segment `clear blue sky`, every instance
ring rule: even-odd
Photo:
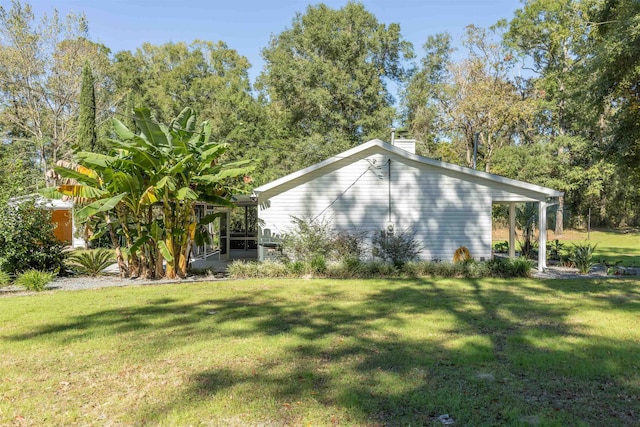
[[[91,39],[106,45],[114,52],[122,50],[134,50],[144,42],[155,44],[184,41],[189,42],[198,39],[213,41],[223,40],[229,46],[248,58],[253,67],[249,72],[253,81],[264,65],[259,52],[268,44],[271,34],[277,34],[291,25],[296,12],[304,13],[308,5],[320,3],[315,1],[291,0],[229,0],[225,1],[209,0],[23,0],[32,5],[35,13],[39,16],[44,12],[49,13],[55,8],[64,16],[70,11],[85,13],[88,19]],[[510,19],[516,9],[523,5],[517,0],[364,0],[363,5],[383,23],[399,23],[404,38],[413,43],[416,54],[422,56],[422,46],[429,35],[447,31],[457,40],[467,25],[472,24],[483,27],[490,26],[501,18]],[[347,0],[328,0],[323,2],[333,8],[341,8]],[[9,0],[0,0],[4,5],[9,6]]]

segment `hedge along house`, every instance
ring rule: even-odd
[[[546,251],[547,207],[555,203],[563,193],[552,189],[487,173],[416,155],[414,140],[396,140],[393,145],[377,140],[372,140],[326,160],[256,188],[253,196],[259,204],[258,214],[260,229],[258,241],[259,247],[264,247],[292,228],[292,217],[316,220],[322,219],[330,222],[334,230],[373,232],[381,229],[411,232],[423,247],[419,258],[450,260],[457,248],[465,245],[476,260],[490,259],[492,255],[492,204],[497,203],[509,204],[509,257],[515,257],[515,204],[522,202],[537,202],[539,207],[539,249],[538,270],[546,269]]]

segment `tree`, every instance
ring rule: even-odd
[[[640,2],[627,0],[605,0],[592,10],[590,18],[590,39],[593,44],[593,54],[588,58],[585,70],[588,75],[592,76],[589,91],[595,95],[593,99],[596,108],[602,113],[610,113],[610,119],[606,125],[610,128],[610,137],[607,142],[606,154],[627,171],[633,172],[636,180],[640,179],[640,109],[640,34]]]
[[[248,161],[225,162],[224,154],[229,144],[210,142],[211,128],[208,122],[198,124],[194,111],[186,108],[166,126],[154,121],[148,109],[135,109],[134,118],[139,134],[132,132],[117,119],[113,119],[114,132],[119,138],[112,142],[117,153],[109,156],[86,152],[77,153],[76,166],[59,166],[55,169],[62,177],[74,180],[60,186],[55,191],[47,191],[47,195],[66,195],[85,205],[76,215],[81,218],[102,217],[116,249],[122,276],[183,277],[187,274],[187,262],[198,225],[195,219],[194,204],[199,201],[231,207],[229,200],[233,192],[244,186],[246,174],[252,169]],[[117,234],[125,237],[126,251],[120,249]],[[162,271],[163,261],[166,261],[166,271]],[[207,217],[204,221],[211,221],[214,217]]]
[[[85,62],[82,72],[82,83],[80,95],[80,101],[78,123],[78,127],[76,137],[76,144],[79,149],[86,151],[98,152],[103,150],[98,144],[96,129],[96,103],[94,85],[94,80],[89,62]]]
[[[189,44],[182,42],[157,45],[145,43],[133,53],[128,51],[118,52],[115,56],[113,77],[118,95],[118,117],[125,122],[131,119],[133,108],[144,105],[153,110],[159,122],[168,122],[179,114],[185,105],[192,108],[210,123],[213,138],[219,140],[230,139],[244,143],[248,140],[254,140],[258,129],[260,106],[250,93],[252,89],[248,75],[249,63],[246,58],[222,42],[196,41]]]
[[[438,140],[438,132],[443,126],[441,122],[442,118],[439,113],[440,101],[446,99],[445,92],[447,83],[450,78],[451,55],[453,51],[451,44],[451,36],[445,32],[434,36],[429,36],[423,47],[425,53],[420,62],[420,67],[412,71],[403,93],[404,121],[412,136],[426,146],[424,154],[433,156],[436,151],[436,144]]]
[[[516,139],[519,124],[532,114],[530,99],[522,97],[509,73],[513,64],[513,57],[494,40],[495,36],[478,27],[469,25],[463,45],[468,51],[468,56],[456,62],[449,60],[451,50],[449,36],[441,35],[430,38],[425,46],[426,54],[422,61],[421,67],[412,77],[405,93],[406,116],[408,127],[418,132],[423,138],[440,139],[457,147],[464,154],[464,163],[470,168],[474,163],[473,155],[476,148],[486,171],[490,171],[493,154],[501,147],[510,144]]]
[[[509,29],[504,38],[506,43],[513,48],[523,57],[528,67],[538,75],[535,81],[536,88],[546,99],[546,111],[538,117],[545,119],[544,131],[552,137],[567,135],[573,128],[572,124],[581,122],[578,118],[585,114],[578,114],[580,102],[571,103],[575,93],[579,93],[576,68],[584,55],[585,40],[587,25],[584,2],[576,0],[528,0],[522,9],[517,10],[514,17],[509,23]],[[561,197],[558,206],[557,217],[562,218],[565,199]],[[556,221],[556,234],[562,234],[563,228],[562,221]],[[562,150],[567,147],[558,147]]]
[[[108,81],[105,77],[109,64],[107,47],[90,42],[87,38],[87,24],[84,16],[71,14],[62,20],[55,9],[51,17],[45,15],[38,25],[30,6],[13,0],[9,9],[0,6],[0,102],[0,127],[3,132],[3,138],[10,143],[17,140],[29,141],[30,155],[38,159],[37,165],[44,180],[48,169],[59,159],[70,159],[75,132],[78,109],[78,97],[80,90],[80,76],[83,63],[88,60],[94,71],[99,70],[101,93],[108,91]]]
[[[271,103],[278,104],[286,115],[287,126],[297,138],[307,138],[316,135],[338,142],[334,147],[343,148],[339,141],[344,140],[352,145],[373,137],[387,136],[394,117],[393,99],[386,86],[387,81],[400,82],[404,75],[402,60],[412,56],[412,46],[401,38],[399,24],[383,25],[361,3],[349,2],[342,9],[334,10],[323,4],[308,7],[304,15],[299,14],[293,19],[292,27],[273,37],[268,47],[261,51],[266,63],[265,69],[259,78],[259,84]]]

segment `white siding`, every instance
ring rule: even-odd
[[[260,195],[259,217],[263,221],[262,228],[275,237],[291,229],[291,216],[308,219],[321,217],[330,220],[335,230],[346,230],[374,232],[385,227],[389,220],[394,223],[397,233],[404,230],[414,234],[423,247],[420,257],[427,260],[436,259],[451,260],[455,249],[461,246],[467,246],[475,259],[491,258],[491,210],[493,201],[523,200],[535,200],[533,193],[530,199],[525,194],[510,192],[508,186],[493,182],[487,182],[457,173],[417,162],[392,154],[372,154],[362,159],[349,159],[289,183],[283,190],[281,186],[276,194],[268,192]]]

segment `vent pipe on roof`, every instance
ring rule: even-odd
[[[392,127],[391,130],[391,145],[394,145],[395,137],[395,133],[396,129]]]

